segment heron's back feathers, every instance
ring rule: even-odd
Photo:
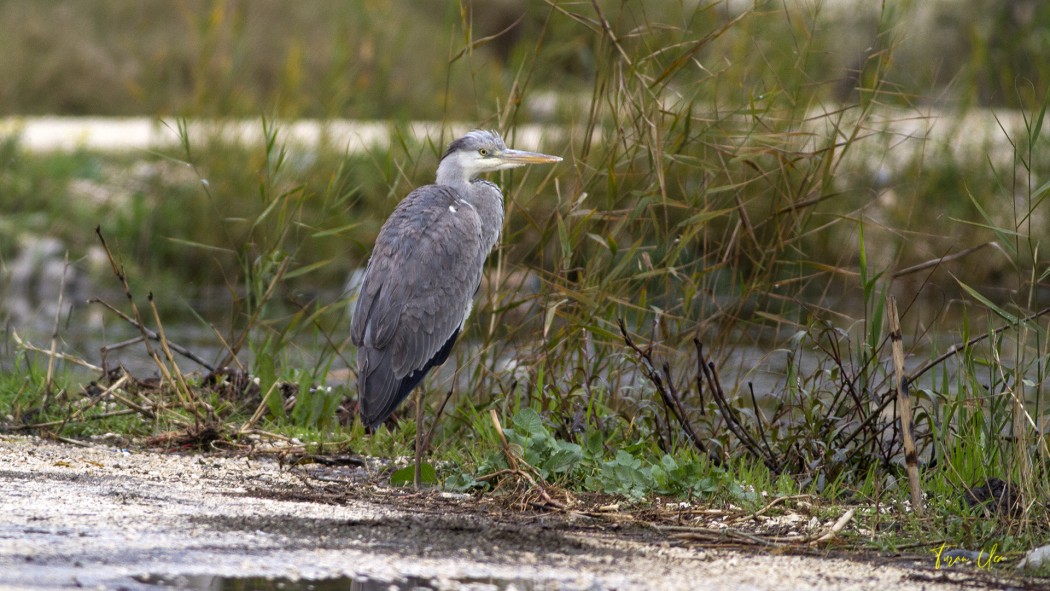
[[[429,185],[415,190],[401,202],[381,229],[363,281],[351,322],[351,340],[358,348],[359,398],[363,420],[370,426],[378,425],[402,402],[428,371],[446,360],[470,309],[473,296],[480,282],[484,262],[493,242],[482,230],[483,221],[471,199],[452,186]],[[492,191],[488,185],[479,189]]]

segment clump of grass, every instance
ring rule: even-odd
[[[885,494],[888,487],[902,504],[903,457],[897,428],[883,308],[890,293],[907,303],[903,317],[921,347],[930,329],[914,320],[927,294],[954,280],[942,270],[968,260],[965,247],[957,257],[918,258],[908,247],[918,228],[887,228],[863,188],[843,187],[836,177],[856,165],[846,157],[864,146],[864,129],[873,125],[882,101],[896,96],[879,75],[872,78],[856,106],[822,108],[819,95],[780,68],[776,85],[733,101],[708,89],[720,76],[697,82],[692,62],[681,58],[748,31],[747,24],[709,31],[711,36],[647,45],[650,22],[616,28],[636,15],[606,14],[597,9],[570,15],[593,35],[598,63],[590,109],[578,126],[586,132],[571,140],[578,163],[574,179],[559,178],[557,207],[547,208],[533,199],[517,224],[512,216],[509,240],[516,250],[542,253],[536,266],[548,289],[538,299],[537,324],[532,329],[531,349],[512,349],[491,338],[470,384],[494,397],[487,405],[506,409],[496,380],[507,355],[527,371],[528,386],[511,391],[540,414],[564,441],[582,446],[584,434],[605,428],[610,411],[671,451],[695,446],[686,423],[727,462],[749,457],[828,496]],[[971,315],[1003,320],[982,360],[971,347],[933,367],[942,373],[942,391],[922,388],[917,423],[927,469],[954,471],[942,451],[956,443],[996,440],[990,472],[950,476],[951,490],[936,490],[963,503],[965,489],[993,477],[1020,484],[1029,502],[1019,522],[1000,515],[1002,527],[1044,532],[1050,523],[1042,499],[1048,459],[1042,429],[1042,322],[1034,305],[1045,271],[1030,224],[1039,217],[1043,188],[1028,184],[1028,199],[1010,220],[986,214],[982,201],[1003,196],[976,196],[953,212],[957,217],[978,213],[978,232],[945,218],[945,234],[971,236],[967,247],[980,247],[990,238],[1004,250],[1019,284],[1012,294],[985,295],[966,284],[958,287]],[[780,388],[756,394],[771,401],[762,408],[742,381],[727,383],[725,407],[697,394],[697,364],[689,359],[694,338],[705,344],[717,366],[740,344],[788,349],[788,369]],[[642,382],[646,369],[634,372],[614,323],[624,317],[634,339],[649,343],[660,384]],[[542,466],[576,453],[540,435],[521,445]],[[1031,153],[1021,150],[1009,167],[1008,180],[992,182],[1010,196],[1026,191],[1014,174],[1032,169]],[[681,422],[669,419],[656,390],[662,386],[684,397]],[[1000,392],[996,403],[981,409],[979,430],[956,411],[986,397],[986,392]],[[1043,119],[1040,107],[1013,144],[1036,146]],[[949,323],[932,328],[940,347],[969,339],[968,332],[943,334]],[[959,370],[979,361],[1000,375],[981,378]],[[872,58],[874,70],[888,66],[893,42]],[[591,415],[586,403],[606,395],[605,411]],[[1004,332],[1015,345],[1008,356],[999,349]],[[525,197],[513,187],[508,200],[516,206]],[[801,55],[812,49],[813,38],[801,38]],[[661,34],[687,34],[662,22]],[[838,247],[828,249],[824,235],[838,236]],[[1002,174],[993,170],[975,178],[983,182]],[[799,360],[816,356],[817,363],[806,368]],[[900,184],[897,193],[924,189]],[[856,112],[850,121],[839,116],[844,109]],[[481,326],[503,325],[482,318]]]

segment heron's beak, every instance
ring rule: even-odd
[[[500,161],[512,165],[519,166],[527,164],[554,163],[562,161],[561,157],[526,151],[510,149],[498,153],[497,157]]]

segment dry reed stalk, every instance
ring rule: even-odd
[[[65,285],[65,279],[69,266],[68,250],[65,255],[62,275],[60,279],[60,286],[57,305],[51,338],[44,392],[41,402],[41,408],[46,408],[48,400],[52,392],[54,369],[57,356],[57,345]]]
[[[905,452],[905,460],[909,483],[910,494],[913,510],[919,515],[924,514],[924,506],[919,478],[917,452],[911,428],[912,422],[911,402],[907,390],[909,383],[904,367],[904,352],[902,340],[902,335],[895,296],[887,296],[887,313],[890,326],[891,349],[895,372],[895,385],[898,403],[902,438]]]
[[[517,458],[510,446],[503,429],[495,409],[490,409],[490,417],[501,443],[501,447],[510,467],[509,471],[525,480],[533,490],[536,490],[546,503],[551,506],[561,509],[566,509],[565,504],[552,498],[542,486],[527,472],[520,468]]]
[[[139,329],[148,355],[154,362],[162,374],[170,383],[174,384],[168,370],[149,342],[150,338],[143,322],[142,317],[132,295],[128,281],[122,265],[118,264],[102,234],[101,227],[97,225],[96,233],[107,256],[112,271],[120,282],[125,295],[131,308],[135,326]]]
[[[55,359],[69,362],[80,366],[95,372],[101,373],[104,371],[102,367],[98,366],[78,357],[73,356],[69,354],[56,351],[53,355]],[[23,339],[16,331],[11,330],[12,338],[19,347],[26,350],[38,353],[51,355],[51,351],[35,346],[30,342]]]
[[[171,367],[174,379],[173,384],[183,403],[184,407],[193,412],[195,417],[199,419],[199,405],[204,407],[210,415],[214,413],[213,407],[194,393],[189,387],[182,372],[175,360],[167,341],[155,302],[153,294],[149,293],[147,297],[152,315],[157,328],[158,340],[167,361]]]
[[[268,400],[280,382],[274,381],[264,396],[263,395],[260,403],[253,414],[248,421],[245,422],[238,431],[238,434],[243,434],[248,433],[261,418],[263,414],[268,407]]]

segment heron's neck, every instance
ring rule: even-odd
[[[481,180],[476,180],[472,182],[467,182],[462,186],[454,186],[457,192],[463,200],[470,204],[477,213],[481,224],[481,230],[486,254],[498,242],[504,219],[504,206],[502,193],[497,186],[492,183]]]
[[[461,189],[469,186],[471,175],[460,165],[454,154],[441,160],[438,166],[436,178],[436,183],[440,185],[446,185],[455,187]]]
[[[471,176],[457,161],[454,157],[447,157],[441,161],[438,167],[436,184],[452,187],[460,197],[472,205],[477,212],[482,226],[483,238],[488,248],[492,248],[498,240],[503,225],[504,211],[503,197],[501,191],[492,183],[481,181],[471,182]]]

